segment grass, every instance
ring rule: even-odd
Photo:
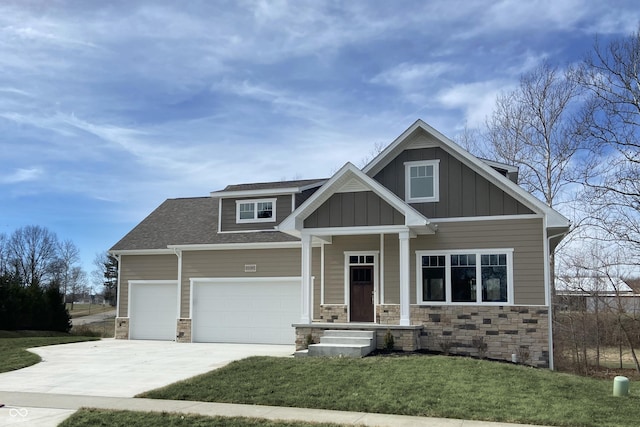
[[[116,308],[109,305],[95,304],[78,304],[80,303],[73,304],[73,311],[71,308],[71,304],[67,302],[66,306],[72,318],[82,317],[95,314],[99,314],[105,312],[114,311]]]
[[[144,393],[140,397],[300,407],[408,415],[565,426],[637,426],[640,418],[640,397],[637,391],[627,398],[612,398],[612,382],[509,364],[455,357],[413,355],[404,357],[372,357],[361,359],[289,358],[253,357],[232,363],[221,369],[159,389]]]
[[[212,417],[171,413],[138,412],[132,411],[118,411],[91,409],[81,409],[63,422],[58,427],[85,427],[90,426],[127,427],[131,426],[146,427],[166,426],[171,427],[199,427],[212,426],[237,427],[337,427],[337,424],[322,424],[288,421],[271,421],[263,419],[236,417]]]
[[[115,322],[114,317],[104,319],[104,320],[83,325],[73,326],[70,332],[75,335],[98,337],[107,338],[113,338],[115,335]]]
[[[42,360],[39,356],[26,350],[28,348],[51,345],[85,341],[98,339],[96,338],[77,336],[71,336],[68,334],[52,332],[30,331],[0,331],[0,373],[19,369],[36,364]]]

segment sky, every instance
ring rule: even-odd
[[[362,167],[377,145],[388,144],[419,118],[453,139],[466,127],[481,127],[492,110],[498,93],[516,88],[521,75],[545,61],[563,68],[579,62],[593,47],[596,36],[603,42],[628,35],[639,29],[640,11],[637,1],[543,0],[303,1],[196,1],[0,0],[0,233],[8,234],[26,225],[41,225],[79,246],[83,267],[90,273],[96,254],[106,251],[167,198],[205,196],[230,184],[328,177],[348,161]]]

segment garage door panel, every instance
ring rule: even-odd
[[[176,332],[177,306],[177,283],[132,283],[130,297],[130,339],[174,340]]]
[[[242,281],[227,281],[221,280],[195,283],[193,290],[193,340],[199,342],[227,342],[250,343],[291,344],[295,341],[295,331],[290,325],[300,320],[300,279],[278,279],[274,278]]]

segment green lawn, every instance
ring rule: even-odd
[[[95,304],[73,304],[73,309],[71,309],[71,304],[67,302],[66,306],[68,311],[72,318],[84,317],[85,316],[97,314],[105,312],[114,311],[115,307],[109,305]]]
[[[232,427],[338,427],[338,424],[322,424],[299,422],[272,421],[261,419],[238,417],[212,417],[171,413],[136,412],[132,411],[115,411],[91,409],[81,409],[58,426],[61,427],[87,427],[91,426],[126,427],[134,426],[139,427],[202,427],[209,426]]]
[[[361,359],[287,358],[254,357],[232,363],[224,368],[141,395],[142,397],[301,407],[438,417],[567,426],[637,426],[640,419],[640,391],[631,384],[631,396],[626,398],[612,398],[612,381],[595,379],[502,363],[454,357],[413,355],[398,357],[372,357]]]
[[[67,334],[51,332],[31,331],[20,332],[4,331],[0,331],[0,373],[23,368],[37,363],[41,360],[39,356],[26,350],[28,348],[51,345],[85,341],[99,339],[90,337],[72,336]],[[32,336],[37,334],[46,336]]]

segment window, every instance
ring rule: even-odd
[[[431,160],[427,161],[405,162],[406,173],[405,182],[405,198],[407,202],[435,202],[439,201],[439,160]]]
[[[242,200],[236,201],[236,222],[239,223],[264,222],[275,222],[275,211],[276,199],[262,199],[260,200]]]
[[[446,253],[438,253],[430,251],[421,251],[417,252],[418,303],[492,303],[507,304],[512,302],[512,265],[513,249],[501,249],[499,250],[450,251]]]

